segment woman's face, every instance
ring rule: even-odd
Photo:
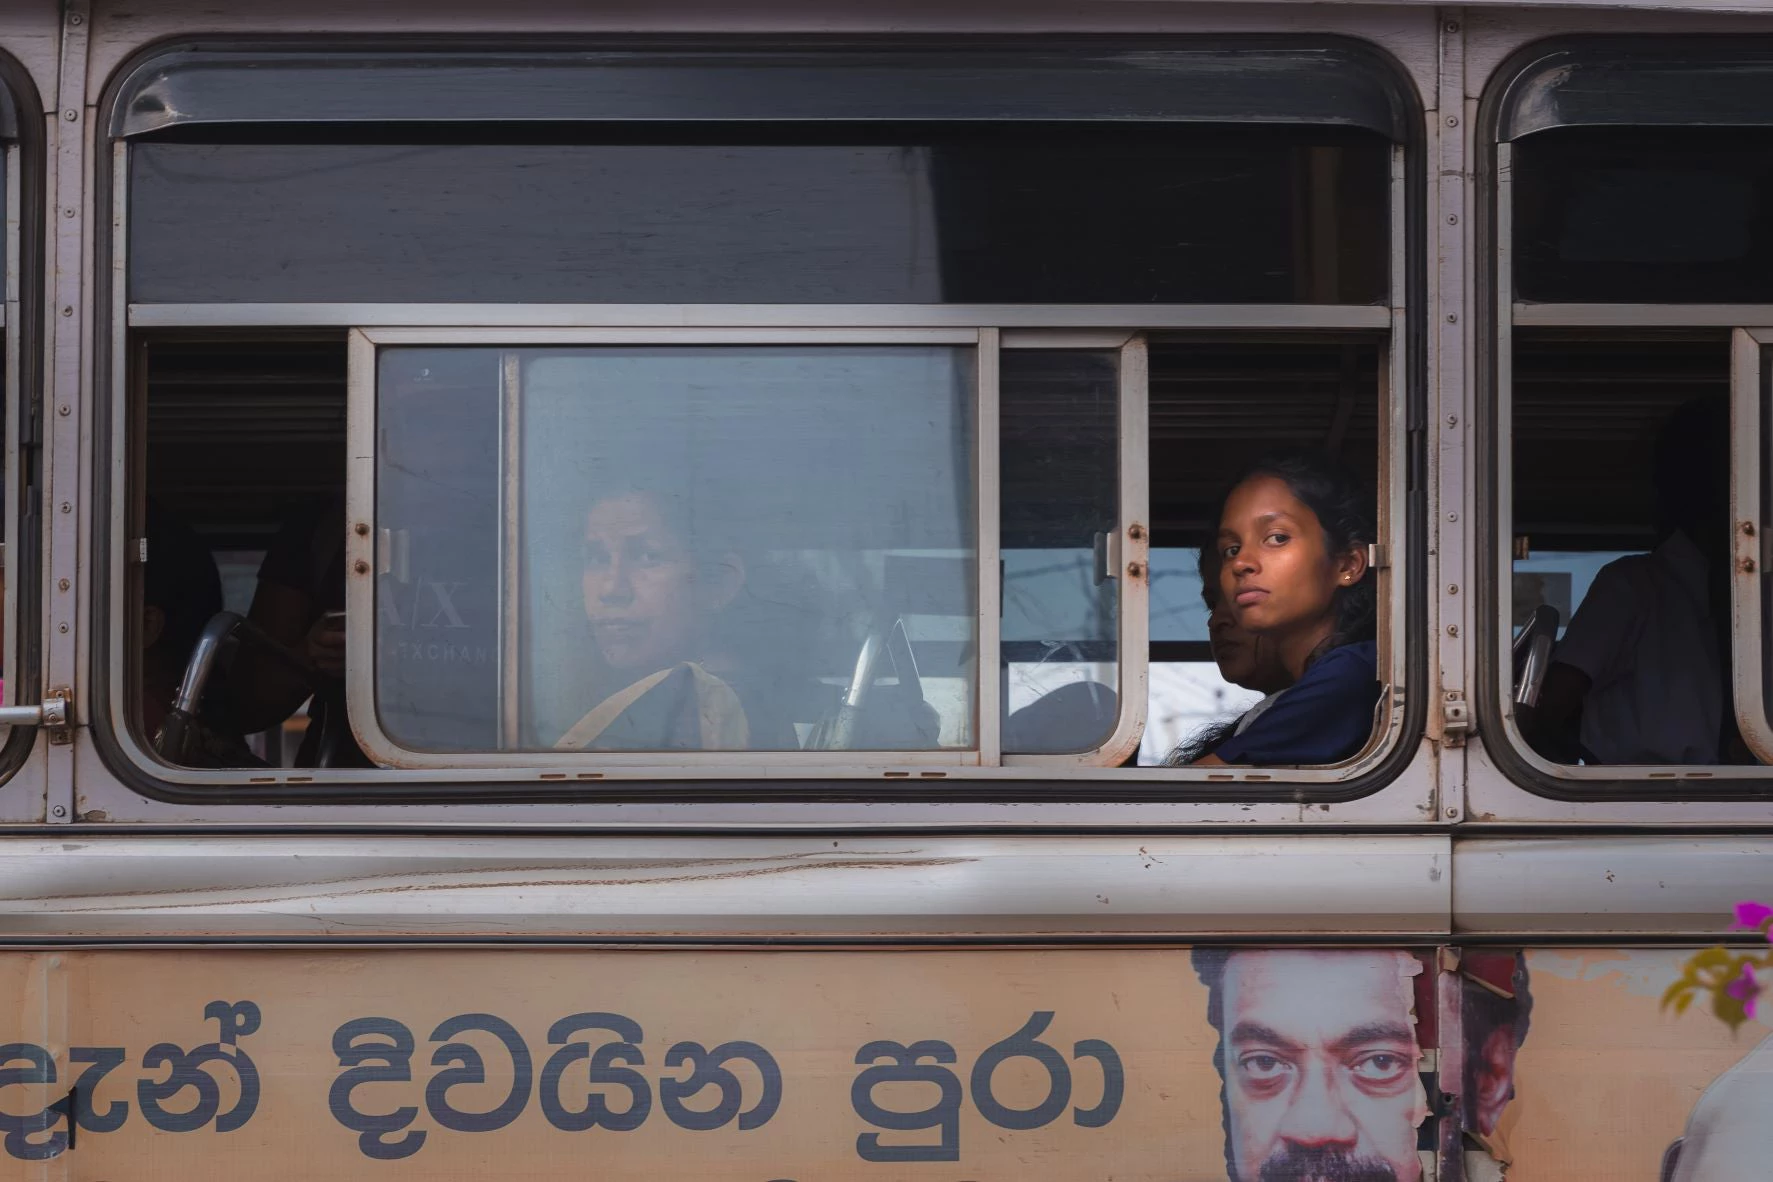
[[[582,587],[586,614],[601,655],[614,669],[642,674],[663,669],[693,657],[702,614],[698,603],[696,565],[685,541],[670,527],[652,494],[638,493],[607,498],[594,504],[586,514]]]
[[[1288,684],[1288,678],[1278,659],[1274,646],[1262,644],[1261,639],[1240,627],[1220,592],[1217,565],[1209,571],[1210,578],[1203,580],[1202,597],[1209,611],[1208,628],[1212,655],[1223,680],[1240,687],[1267,693],[1283,688]]]
[[[1339,587],[1350,586],[1365,572],[1363,552],[1330,553],[1323,528],[1314,512],[1294,495],[1283,479],[1259,474],[1238,485],[1227,499],[1220,522],[1221,592],[1242,629],[1260,636],[1284,637],[1333,627],[1335,593]]]

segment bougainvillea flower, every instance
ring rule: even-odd
[[[1726,984],[1725,992],[1742,1003],[1744,1014],[1751,1019],[1755,1016],[1756,1004],[1758,997],[1762,991],[1752,965],[1744,964],[1740,976]]]
[[[1773,906],[1754,901],[1741,901],[1735,905],[1735,926],[1742,929],[1759,930],[1773,918]]]

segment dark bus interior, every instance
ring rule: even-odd
[[[1386,355],[1381,334],[1156,334],[1150,342],[1150,454],[1153,599],[1150,653],[1154,682],[1163,682],[1166,670],[1214,679],[1195,569],[1196,549],[1211,532],[1217,500],[1237,470],[1265,451],[1288,446],[1327,447],[1359,473],[1377,474],[1379,380]],[[142,495],[195,531],[218,560],[229,610],[244,613],[252,601],[258,562],[291,509],[340,495],[345,475],[346,350],[342,333],[233,334],[144,334],[137,345],[138,388],[144,391],[141,442]],[[279,732],[254,740],[254,750],[275,765],[291,760],[304,722],[298,715]],[[1154,721],[1176,711],[1161,695],[1199,695],[1199,689],[1154,689],[1150,712]],[[1042,489],[1005,486],[1003,501],[1038,500]],[[1042,413],[1024,398],[1015,413]]]

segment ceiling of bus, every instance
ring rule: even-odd
[[[329,339],[150,341],[145,347],[147,492],[226,547],[262,544],[289,506],[342,489],[345,463],[345,351],[342,336]],[[1645,547],[1654,541],[1654,513],[1646,471],[1657,424],[1686,399],[1728,389],[1728,339],[1723,333],[1517,332],[1514,383],[1515,532],[1529,535],[1536,549],[1615,549]],[[1252,459],[1279,446],[1330,447],[1359,474],[1377,474],[1380,345],[1372,340],[1159,340],[1150,348],[1151,505],[1156,545],[1198,545],[1227,479]],[[1088,430],[1066,384],[1019,394],[1015,413],[1040,422],[1031,435],[1051,439]],[[1005,487],[1005,504],[1050,502],[1050,488]]]
[[[1655,509],[1649,477],[1652,449],[1658,426],[1681,404],[1695,397],[1727,395],[1729,378],[1728,334],[1644,330],[1516,332],[1513,381],[1515,534],[1528,536],[1534,549],[1646,549],[1655,543]]]

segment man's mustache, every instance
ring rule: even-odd
[[[1396,1173],[1388,1163],[1374,1158],[1356,1158],[1340,1149],[1297,1145],[1291,1145],[1266,1158],[1259,1171],[1259,1182],[1397,1182]]]

